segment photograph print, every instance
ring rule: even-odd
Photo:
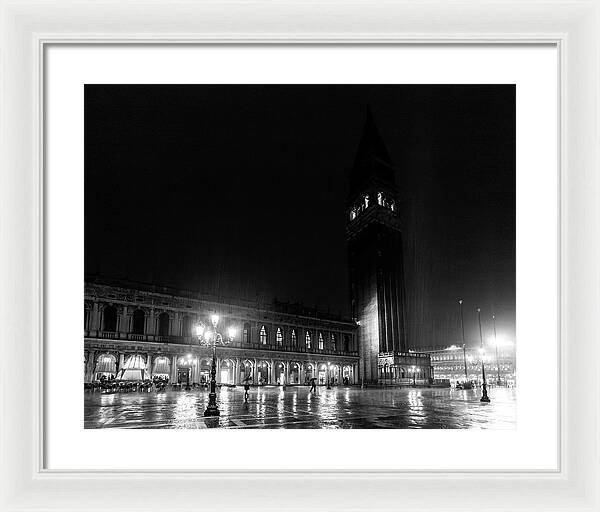
[[[120,85],[86,84],[84,93],[85,274],[84,281],[84,428],[198,429],[203,428],[246,429],[267,428],[302,429],[516,429],[516,252],[515,85]]]

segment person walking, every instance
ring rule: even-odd
[[[316,377],[315,379],[314,377],[310,379],[311,387],[309,392],[313,392],[316,394],[317,389],[316,388]]]
[[[247,377],[244,381],[244,401],[247,402],[248,402],[250,386],[249,382],[251,379],[251,377]]]

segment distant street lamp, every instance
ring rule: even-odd
[[[459,305],[460,314],[461,322],[462,339],[463,357],[465,377],[465,381],[468,381],[467,361],[466,356],[466,348],[464,330],[464,323],[462,306],[463,300],[461,299],[458,301]]]
[[[492,315],[493,320],[494,336],[495,351],[497,367],[497,385],[499,386],[501,385],[500,372],[499,362],[498,349],[498,343],[497,339],[496,330],[495,315]]]
[[[213,351],[209,398],[209,402],[204,414],[205,417],[210,417],[219,416],[220,412],[217,405],[216,396],[216,347],[218,343],[224,345],[232,341],[236,331],[230,327],[228,331],[229,336],[229,340],[224,340],[222,336],[217,330],[217,326],[220,318],[217,314],[212,314],[211,319],[214,332],[206,331],[205,325],[201,322],[196,326],[196,331],[200,344],[212,347]]]
[[[482,379],[482,396],[480,400],[482,402],[491,402],[487,394],[487,387],[485,373],[484,356],[484,352],[482,332],[480,312],[480,308],[477,308],[479,325],[480,335],[480,347],[481,357]]]

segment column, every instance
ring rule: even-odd
[[[257,362],[256,358],[253,359],[252,378],[254,384],[255,382],[255,385],[258,381],[257,372]]]
[[[171,368],[171,375],[170,380],[172,384],[176,383],[177,381],[177,360],[178,356],[174,355],[173,357],[172,355]]]
[[[90,350],[89,352],[88,350],[88,355],[86,367],[86,373],[84,377],[86,383],[87,382],[91,382],[93,379],[93,375],[95,363],[95,357],[96,351],[94,350]]]
[[[176,336],[179,335],[180,330],[179,321],[179,313],[176,311],[174,311],[170,322],[170,335]]]
[[[123,368],[124,364],[124,354],[121,352],[119,352],[119,361],[118,365],[117,372]]]
[[[275,372],[274,363],[273,359],[270,360],[269,377],[269,383],[271,384],[275,384],[276,382],[276,377]]]
[[[153,354],[151,353],[147,353],[147,358],[146,362],[147,368],[148,378],[151,379],[152,379],[152,373],[153,369],[152,366],[152,362]]]
[[[91,314],[88,325],[90,330],[101,330],[100,317],[99,310],[99,306],[98,302],[94,302],[92,306]]]
[[[146,328],[145,333],[147,334],[154,335],[156,332],[156,324],[155,313],[154,309],[151,309],[149,315],[147,315],[146,320]]]
[[[234,379],[233,383],[236,385],[240,384],[241,379],[240,374],[240,365],[239,358],[235,358],[234,363],[234,368],[233,379]]]
[[[127,333],[130,331],[129,326],[129,319],[128,310],[127,306],[123,306],[119,314],[118,321],[118,325],[117,330],[120,332]]]
[[[288,385],[290,381],[289,376],[290,365],[289,361],[285,361],[284,364],[284,370],[285,380],[285,384]]]

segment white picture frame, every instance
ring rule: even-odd
[[[0,344],[2,367],[0,414],[0,501],[2,510],[131,510],[137,508],[179,510],[364,510],[370,508],[436,510],[547,510],[600,511],[600,405],[599,336],[595,325],[600,313],[599,237],[600,2],[577,0],[569,2],[535,1],[482,3],[475,0],[452,2],[436,0],[420,4],[383,1],[270,2],[160,2],[125,0],[113,3],[93,1],[77,3],[61,0],[36,3],[3,0],[1,4],[0,32],[2,49],[0,207]],[[358,467],[344,472],[244,472],[144,471],[50,471],[43,466],[44,270],[44,134],[43,57],[46,44],[273,43],[288,44],[435,44],[556,44],[559,52],[560,275],[560,467],[558,471],[414,472],[362,471]],[[31,369],[24,379],[22,368]]]

